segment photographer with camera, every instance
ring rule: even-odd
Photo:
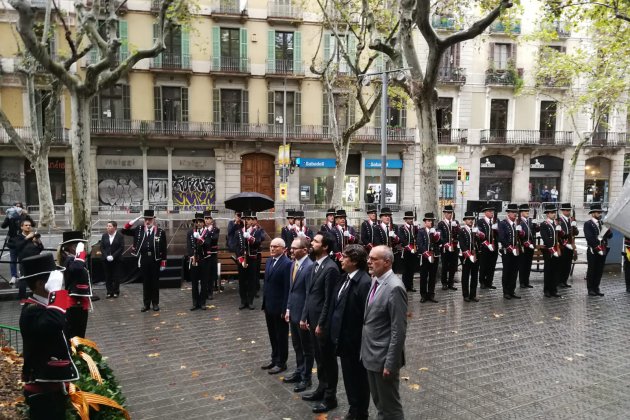
[[[21,232],[16,235],[15,242],[15,251],[17,256],[17,260],[20,264],[20,271],[23,271],[21,265],[21,261],[26,258],[38,255],[41,253],[44,247],[41,241],[41,235],[33,230],[33,223],[29,218],[22,221],[20,225]],[[26,291],[26,281],[18,281],[19,292],[18,297],[21,301],[27,298]]]
[[[30,216],[28,215],[21,202],[16,202],[13,207],[10,207],[6,212],[6,216],[1,226],[4,229],[8,228],[7,234],[3,248],[4,252],[4,246],[8,247],[10,254],[10,268],[11,278],[10,283],[11,285],[15,284],[18,276],[17,264],[18,256],[16,249],[15,240],[21,229],[20,230],[21,223],[25,220],[29,220],[34,227],[34,223]]]

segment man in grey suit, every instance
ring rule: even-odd
[[[377,246],[372,249],[369,255],[368,262],[370,273],[374,279],[366,303],[362,335],[361,358],[368,374],[368,380],[371,393],[378,412],[378,419],[394,420],[405,419],[399,392],[400,369],[404,364],[404,346],[406,335],[407,294],[403,283],[392,270],[394,257],[391,249],[385,246]]]

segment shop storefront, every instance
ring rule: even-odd
[[[336,159],[332,158],[302,157],[299,162],[300,171],[299,198],[301,204],[311,204],[322,205],[331,202],[334,185],[334,174],[337,164]],[[346,168],[346,174],[344,178],[343,187],[342,201],[344,205],[349,207],[358,206],[360,197],[360,168],[361,156],[358,154],[349,154]]]
[[[585,161],[585,177],[584,190],[584,202],[589,203],[598,202],[605,203],[609,203],[609,184],[611,168],[611,162],[609,159],[601,157],[593,157]]]
[[[15,202],[20,201],[24,202],[25,206],[31,204],[25,201],[25,189],[24,158],[20,157],[0,157],[0,205],[5,206],[12,206]]]
[[[381,159],[375,158],[365,159],[365,190],[364,199],[366,203],[381,203],[381,172],[382,164]],[[401,188],[400,179],[403,166],[403,161],[399,159],[387,159],[386,176],[385,182],[386,192],[386,196],[385,200],[386,204],[396,204],[400,203],[400,194]]]
[[[55,205],[65,205],[66,201],[66,185],[65,158],[61,157],[49,158],[48,170],[53,203]],[[27,203],[35,206],[39,204],[38,186],[35,171],[28,160],[24,160],[24,169],[26,190],[26,194],[25,198]]]
[[[561,180],[563,165],[563,159],[547,155],[543,155],[530,159],[530,172],[529,191],[530,201],[537,202],[541,202],[558,201],[560,196]]]
[[[501,155],[493,155],[480,158],[480,171],[479,198],[482,200],[496,200],[511,201],[512,180],[515,162],[513,158]]]
[[[453,155],[438,155],[437,159],[439,174],[439,192],[440,208],[448,204],[452,204],[456,201],[457,179],[457,167],[458,169],[457,157]]]

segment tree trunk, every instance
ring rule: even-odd
[[[39,213],[40,217],[39,222],[39,227],[43,227],[56,226],[54,216],[55,216],[52,193],[51,192],[48,162],[48,152],[43,150],[42,152],[34,158],[31,162],[35,172],[38,193],[39,205]]]
[[[343,195],[345,184],[345,177],[350,144],[349,139],[344,138],[339,142],[340,146],[335,148],[337,164],[334,174],[334,183],[332,196],[330,206],[336,208],[341,208],[343,203]]]
[[[70,140],[72,151],[72,181],[73,203],[72,225],[74,230],[83,231],[85,239],[91,237],[91,193],[90,188],[91,184],[90,137],[90,103],[89,99],[84,98],[82,94],[75,91],[71,91],[71,118],[72,122],[70,134]]]
[[[435,104],[432,98],[432,94],[423,94],[416,102],[416,116],[419,123],[420,146],[418,152],[420,179],[420,204],[424,211],[438,214],[439,206],[438,199],[439,177],[437,163],[438,144],[437,139],[437,127],[435,115]]]

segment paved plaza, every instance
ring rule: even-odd
[[[460,291],[437,291],[438,304],[419,304],[419,293],[410,293],[410,311],[406,347],[407,365],[401,373],[401,391],[407,419],[514,419],[529,418],[552,419],[627,419],[630,414],[630,347],[629,343],[630,299],[619,273],[607,273],[602,283],[603,298],[587,297],[584,276],[585,265],[576,266],[573,288],[561,290],[563,299],[542,298],[542,274],[533,274],[534,289],[516,289],[523,297],[521,301],[503,299],[500,288],[494,291],[480,290],[480,303],[464,303]],[[95,301],[88,328],[88,337],[97,342],[121,384],[133,419],[283,419],[342,418],[348,408],[342,383],[338,386],[340,407],[325,416],[316,417],[290,386],[282,383],[281,376],[270,376],[259,368],[270,359],[264,317],[262,311],[238,310],[237,284],[232,283],[210,304],[207,311],[189,312],[191,300],[189,288],[161,290],[161,312],[141,313],[141,285],[124,285],[120,299]],[[19,307],[17,301],[1,301],[0,306],[0,324],[18,325]],[[290,355],[288,374],[295,365]],[[375,418],[375,408],[371,405],[371,417]],[[500,283],[498,272],[494,284]]]

